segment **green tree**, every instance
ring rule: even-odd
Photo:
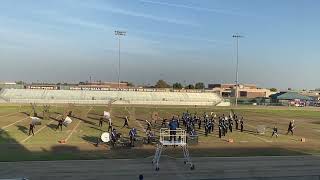
[[[155,86],[157,88],[170,88],[171,87],[166,81],[162,80],[158,80]]]
[[[270,88],[270,91],[273,92],[277,92],[277,89],[275,88]]]
[[[16,81],[15,83],[21,85],[26,83],[22,81]]]
[[[187,85],[185,88],[188,89],[195,89],[194,85],[192,84]]]
[[[204,89],[205,88],[204,83],[200,82],[199,82],[195,84],[195,89]]]
[[[184,87],[181,85],[182,84],[177,82],[173,84],[173,88],[176,89],[182,89]]]
[[[127,86],[130,87],[134,87],[135,85],[131,82],[125,81],[121,81],[121,83],[127,83]]]

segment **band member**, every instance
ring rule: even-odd
[[[68,114],[69,117],[72,117],[72,111],[69,111]]]
[[[288,127],[288,131],[287,133],[288,135],[290,131],[292,136],[293,135],[293,131],[295,127],[294,120],[293,120],[291,121],[290,122]]]
[[[224,134],[227,134],[228,132],[228,126],[229,128],[227,117],[225,117],[223,121],[224,129]]]
[[[197,119],[198,123],[198,129],[201,129],[201,124],[202,122],[200,118]]]
[[[147,120],[146,119],[147,127],[146,131],[151,131],[151,123]]]
[[[233,128],[233,123],[232,119],[229,119],[229,124],[228,122],[229,126],[229,129],[232,134]]]
[[[162,120],[161,127],[166,127],[166,123],[167,119],[163,118],[165,119]]]
[[[30,122],[29,131],[29,137],[31,134],[32,133],[34,137],[34,129],[35,125],[31,123]]]
[[[117,139],[117,134],[116,129],[113,129],[111,133],[111,138],[112,146],[114,147],[116,143]]]
[[[144,178],[144,177],[141,173],[139,176],[139,180],[143,180]]]
[[[243,116],[240,121],[240,126],[241,132],[243,132],[244,126]]]
[[[195,130],[196,129],[192,129],[189,134],[191,135],[189,136],[196,136],[197,134]]]
[[[176,135],[175,137],[176,133],[176,130],[178,126],[176,120],[171,120],[169,124],[170,132],[170,141],[172,141],[172,136],[174,136],[174,141],[176,141]]]
[[[210,125],[208,121],[204,126],[204,132],[206,136],[208,136],[210,129]]]
[[[109,127],[108,125],[108,131],[112,131],[113,129],[112,122],[111,118],[109,118],[108,123]]]
[[[102,116],[99,120],[99,127],[102,127],[103,125],[103,118]]]
[[[133,147],[134,147],[134,143],[136,134],[136,132],[135,128],[132,128],[129,132],[130,142],[130,146]]]
[[[219,127],[219,138],[223,137],[222,136],[222,124],[220,122]]]
[[[129,123],[128,125],[129,121],[127,116],[125,116],[124,124],[123,127],[127,126],[129,129]]]
[[[213,117],[211,120],[211,132],[215,131],[214,130],[215,123],[215,119]]]
[[[147,143],[150,144],[151,143],[153,138],[154,138],[154,133],[151,132],[153,131],[149,131],[148,133],[147,131]]]
[[[237,116],[236,115],[235,120],[236,130],[240,129],[239,128],[239,120]]]
[[[272,137],[275,135],[277,139],[278,135],[278,128],[275,126],[274,126],[272,134]]]
[[[62,131],[63,120],[63,116],[59,121],[58,119],[58,124],[56,128],[56,130],[58,130],[60,126],[60,130]]]

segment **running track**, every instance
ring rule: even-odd
[[[156,172],[152,169],[151,158],[141,159],[115,159],[93,160],[58,161],[16,162],[0,162],[0,179],[25,177],[31,180],[50,179],[74,179],[78,180],[87,179],[133,180],[138,179],[138,174],[143,174],[145,180],[149,180],[153,179],[158,180],[188,180],[192,179],[213,180],[219,179],[238,180],[252,179],[283,180],[289,179],[296,180],[305,179],[316,180],[320,180],[320,156],[309,156],[265,157],[206,158],[193,158],[196,168],[194,171],[190,171],[183,163],[183,159],[176,159],[165,156],[160,161],[160,171]]]

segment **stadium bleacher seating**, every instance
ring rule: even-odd
[[[80,90],[53,90],[31,89],[2,89],[0,96],[8,101],[17,103],[22,102],[28,103],[28,102],[51,103],[80,103],[84,104],[89,103],[99,103],[104,104],[111,101],[116,101],[115,105],[116,104],[152,104],[175,105],[215,105],[219,103],[223,100],[220,96],[214,93],[201,93],[179,92],[150,92],[128,91],[102,91]]]

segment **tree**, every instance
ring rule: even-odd
[[[158,80],[155,86],[157,88],[170,88],[171,87],[166,81],[162,80]]]
[[[135,85],[131,82],[125,81],[121,81],[121,83],[127,83],[127,86],[130,87],[134,87]]]
[[[187,89],[194,89],[195,88],[193,84],[190,84],[185,87]]]
[[[275,88],[270,88],[270,91],[273,92],[277,92],[277,89]]]
[[[176,83],[173,84],[173,88],[176,89],[182,89],[183,88],[181,84],[181,83],[176,82]]]
[[[20,80],[21,81],[17,81],[14,83],[21,85],[25,84],[25,82],[24,82]]]
[[[204,89],[205,85],[204,87],[204,83],[200,82],[199,82],[195,84],[195,89]]]

